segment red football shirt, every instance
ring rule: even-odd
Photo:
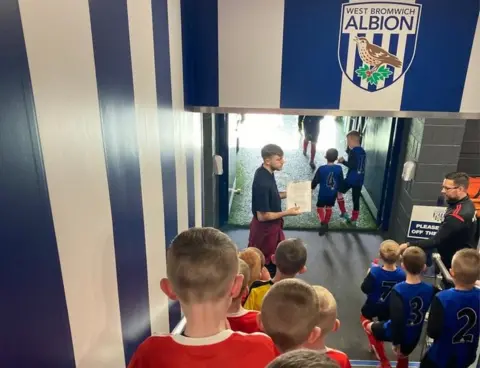
[[[340,368],[351,368],[351,365],[348,356],[344,353],[338,350],[333,349],[329,348],[326,348],[324,352],[327,356],[334,360],[338,363]]]
[[[258,311],[253,311],[242,309],[239,313],[231,314],[227,315],[227,318],[230,324],[231,329],[234,331],[238,331],[246,333],[262,332],[259,328],[257,323],[257,319]]]
[[[226,367],[235,368],[263,368],[277,356],[272,339],[263,333],[247,334],[226,330],[216,335],[205,338],[191,338],[180,335],[174,335],[152,336],[145,340],[138,348],[130,362],[127,368],[184,368],[222,368]]]

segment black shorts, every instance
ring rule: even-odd
[[[318,132],[309,132],[305,131],[305,138],[308,142],[309,141],[313,143],[316,143],[318,139]]]
[[[320,208],[327,207],[334,207],[335,205],[336,200],[336,196],[332,197],[324,197],[318,198],[316,206]]]
[[[350,189],[352,189],[352,193],[355,192],[355,194],[360,194],[363,186],[353,186],[344,181],[340,188],[339,187],[339,192],[341,192],[343,194],[347,193]]]

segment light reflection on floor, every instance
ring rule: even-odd
[[[302,139],[298,133],[292,126],[291,120],[292,116],[261,114],[246,114],[244,122],[240,125],[239,133],[242,147],[249,148],[260,148],[267,144],[272,143],[279,145],[285,151],[290,151],[300,149]],[[320,133],[318,139],[317,150],[321,151],[325,151],[329,148],[335,147],[337,140],[337,128],[334,116],[325,116],[320,123]],[[286,118],[290,121],[285,122]]]

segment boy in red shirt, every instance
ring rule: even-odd
[[[162,279],[160,285],[163,291],[170,299],[179,300],[187,322],[184,333],[180,335],[167,335],[149,337],[140,345],[130,362],[127,368],[178,368],[187,367],[191,368],[202,367],[217,368],[230,367],[234,368],[255,367],[262,368],[275,358],[276,352],[272,340],[261,332],[249,335],[239,332],[235,332],[226,328],[226,316],[233,297],[239,294],[243,280],[243,275],[238,274],[239,265],[236,246],[228,236],[214,228],[193,228],[179,234],[174,240],[167,251],[167,279]]]
[[[258,311],[252,311],[244,309],[241,304],[242,299],[248,294],[248,287],[247,283],[250,278],[250,269],[247,263],[241,259],[239,259],[239,274],[243,275],[244,279],[243,280],[242,287],[239,293],[232,301],[232,303],[228,310],[227,318],[229,322],[231,330],[247,333],[261,332],[258,326],[257,319]]]
[[[325,347],[325,339],[328,333],[338,329],[337,311],[336,302],[332,294],[325,288],[318,286],[312,286],[298,279],[288,279],[276,283],[265,296],[260,317],[260,323],[267,334],[272,337],[278,349],[283,352],[304,348],[314,350],[336,361],[340,368],[352,368],[348,358],[345,353]]]

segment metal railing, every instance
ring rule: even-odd
[[[177,335],[179,335],[183,333],[185,329],[186,323],[186,318],[183,316],[179,322],[172,331],[172,334]]]
[[[440,281],[439,284],[434,285],[444,290],[445,286],[453,287],[454,286],[454,282],[452,277],[451,276],[449,271],[444,264],[441,259],[441,258],[440,254],[436,253],[435,252],[432,256],[434,262],[435,272],[435,273],[439,275],[436,277],[436,281]]]

